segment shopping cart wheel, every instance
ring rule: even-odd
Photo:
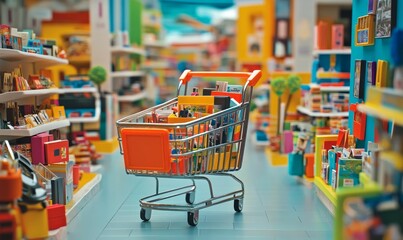
[[[194,212],[188,212],[187,218],[188,222],[189,225],[192,226],[196,226],[198,223],[199,216],[199,212],[198,210]]]
[[[149,209],[141,208],[140,213],[140,218],[144,221],[149,221],[151,217],[151,209]]]
[[[234,202],[234,210],[237,212],[241,212],[243,208],[243,199],[235,199]]]
[[[188,204],[193,204],[195,200],[195,191],[191,191],[191,192],[186,193],[186,197],[185,199]]]

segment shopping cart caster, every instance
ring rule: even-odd
[[[191,191],[191,192],[186,193],[186,197],[185,199],[188,204],[193,204],[195,200],[195,191]]]
[[[234,210],[237,212],[241,212],[243,208],[243,199],[235,199],[234,202]]]
[[[188,212],[187,217],[188,224],[191,226],[197,226],[199,217],[199,212],[198,210],[194,212]]]
[[[140,218],[144,221],[149,221],[151,217],[151,209],[149,209],[141,208],[140,213]]]

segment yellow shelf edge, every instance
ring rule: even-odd
[[[119,147],[119,143],[117,139],[117,137],[114,138],[109,140],[93,141],[90,142],[95,146],[97,152],[99,153],[110,154],[115,152]]]
[[[392,121],[399,125],[403,125],[403,112],[401,111],[396,110],[388,108],[381,106],[378,104],[368,103],[364,103],[366,104],[361,104],[357,107],[359,111],[367,113],[368,115],[372,115],[383,119]]]
[[[380,157],[380,159],[387,161],[388,161],[393,164],[396,169],[402,172],[403,172],[403,156],[396,152],[390,151],[382,151]]]
[[[332,186],[327,185],[320,177],[316,176],[314,179],[314,183],[322,192],[332,203],[334,205],[336,205],[337,201],[337,197],[336,192],[330,187]]]

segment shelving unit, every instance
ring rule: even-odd
[[[6,61],[10,62],[23,63],[33,63],[39,65],[45,65],[49,67],[50,66],[62,64],[68,64],[68,60],[55,57],[51,56],[44,55],[32,53],[23,52],[18,50],[10,49],[0,48],[0,59]]]
[[[345,54],[346,55],[350,55],[351,53],[351,48],[346,48],[342,49],[332,49],[318,50],[318,49],[313,51],[313,55],[315,56],[320,55],[341,55]]]
[[[136,54],[143,55],[143,57],[146,53],[144,49],[140,48],[132,47],[114,46],[112,47],[111,48],[111,53],[114,54]]]
[[[24,52],[18,50],[8,49],[0,49],[0,59],[6,63],[1,65],[0,70],[6,69],[9,67],[7,63],[17,63],[24,67],[28,65],[34,65],[33,69],[40,67],[41,68],[68,63],[67,59],[61,59],[56,57]],[[27,129],[0,129],[0,137],[2,140],[19,138],[24,137],[29,137],[40,133],[49,131],[69,126],[71,122],[67,119],[62,120],[58,120]],[[31,90],[0,93],[0,103],[12,102],[22,100],[26,101],[27,99],[32,98],[32,102],[36,102],[38,96],[44,96],[63,93],[65,90],[54,88],[49,89]]]
[[[348,86],[339,86],[341,87],[336,86],[334,87],[330,86],[328,87],[321,87],[321,92],[348,92],[350,91],[350,87]]]
[[[147,94],[144,90],[143,92],[136,94],[130,95],[118,96],[118,101],[121,102],[133,102],[143,99],[147,97]]]
[[[144,69],[165,69],[169,68],[169,63],[166,61],[151,61],[144,63],[143,66]]]
[[[317,79],[350,79],[350,73],[348,72],[318,72],[316,76]]]
[[[344,205],[347,199],[354,198],[363,198],[381,196],[385,190],[381,185],[370,178],[365,172],[360,172],[360,186],[348,188],[337,189],[336,194],[337,199],[335,221],[334,239],[339,240],[344,239],[343,227],[344,229]],[[387,98],[383,95],[390,93],[400,94],[401,99],[403,95],[398,90],[372,87],[368,89],[367,95],[369,96],[366,103],[358,105],[358,110],[378,119],[387,120],[392,122],[399,127],[403,126],[402,116],[403,118],[403,109],[399,109],[387,106],[382,103],[382,99]],[[381,150],[377,161],[387,161],[391,163],[397,171],[403,172],[403,157],[400,153],[382,148],[386,146],[381,146]],[[378,178],[381,170],[378,166]],[[382,163],[378,162],[379,167]],[[393,139],[389,139],[389,141],[393,141]]]
[[[332,112],[328,113],[318,112],[314,112],[310,110],[307,108],[300,106],[298,106],[297,109],[300,112],[311,117],[348,117],[349,113],[350,112]]]
[[[100,97],[96,88],[91,88],[85,89],[87,88],[83,88],[79,89],[61,89],[63,93],[93,93],[95,96],[95,113],[93,117],[69,117],[70,122],[73,123],[91,123],[98,122],[100,118],[101,112],[101,102]],[[89,91],[84,91],[87,90]]]
[[[10,92],[0,93],[0,102],[2,103],[12,101],[14,101],[26,98],[33,97],[51,95],[57,94],[76,93],[93,93],[97,92],[97,89],[95,88],[67,89],[52,88],[48,89],[29,90],[23,91],[16,91]]]
[[[112,72],[110,75],[111,78],[121,78],[136,77],[140,77],[145,75],[146,74],[142,71],[114,71],[116,72]]]
[[[162,48],[168,47],[167,46],[167,45],[164,41],[160,41],[156,40],[158,41],[145,42],[144,45],[146,47]]]
[[[336,193],[332,188],[332,187],[326,184],[321,177],[322,162],[321,151],[321,147],[316,147],[315,152],[315,158],[314,183],[316,187],[318,197],[329,211],[333,214],[335,213],[335,207],[337,202],[337,198]],[[337,140],[337,135],[319,135],[315,137],[315,146],[323,146],[324,141],[333,141]]]
[[[403,112],[400,110],[396,108],[390,107],[386,107],[380,104],[382,98],[382,94],[385,93],[393,91],[399,93],[403,96],[403,92],[398,90],[382,89],[383,90],[379,89],[373,87],[368,90],[368,95],[371,95],[371,99],[372,98],[376,100],[367,101],[366,103],[358,105],[358,110],[372,116],[386,120],[392,121],[393,122],[398,125],[403,125]]]
[[[0,129],[0,136],[3,140],[7,139],[23,137],[28,137],[33,136],[40,133],[49,131],[60,128],[69,126],[71,122],[67,119],[63,119],[65,120],[57,120],[31,128],[27,129]]]

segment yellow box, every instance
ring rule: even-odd
[[[185,123],[191,121],[196,119],[192,117],[177,117],[176,115],[172,114],[168,116],[168,123]]]
[[[389,69],[388,62],[386,61],[380,60],[379,59],[377,63],[376,82],[376,87],[380,88],[382,87],[386,87],[387,85],[388,73]]]
[[[195,112],[208,113],[213,113],[214,105],[214,96],[178,96],[178,111],[182,110],[187,107],[200,108],[204,108],[203,110],[199,111],[196,110]]]
[[[375,30],[375,15],[369,14],[371,15],[366,15],[358,18],[358,22],[355,27],[356,34],[355,35],[355,45],[358,46],[367,46],[372,45],[374,44]],[[360,37],[362,36],[366,36],[366,38],[364,37]]]
[[[22,211],[22,220],[23,232],[24,236],[28,239],[40,239],[47,238],[49,230],[48,229],[48,220],[47,211],[45,207],[40,203],[31,205],[27,204],[20,203],[20,205],[26,207],[27,211]]]
[[[238,153],[236,152],[227,152],[225,153],[214,153],[214,156],[210,156],[207,168],[209,172],[210,171],[227,171],[236,167]],[[224,156],[225,154],[225,158],[224,160]]]
[[[63,119],[66,118],[64,106],[53,106],[51,107],[52,109],[53,117],[56,119],[61,119],[59,118]]]

